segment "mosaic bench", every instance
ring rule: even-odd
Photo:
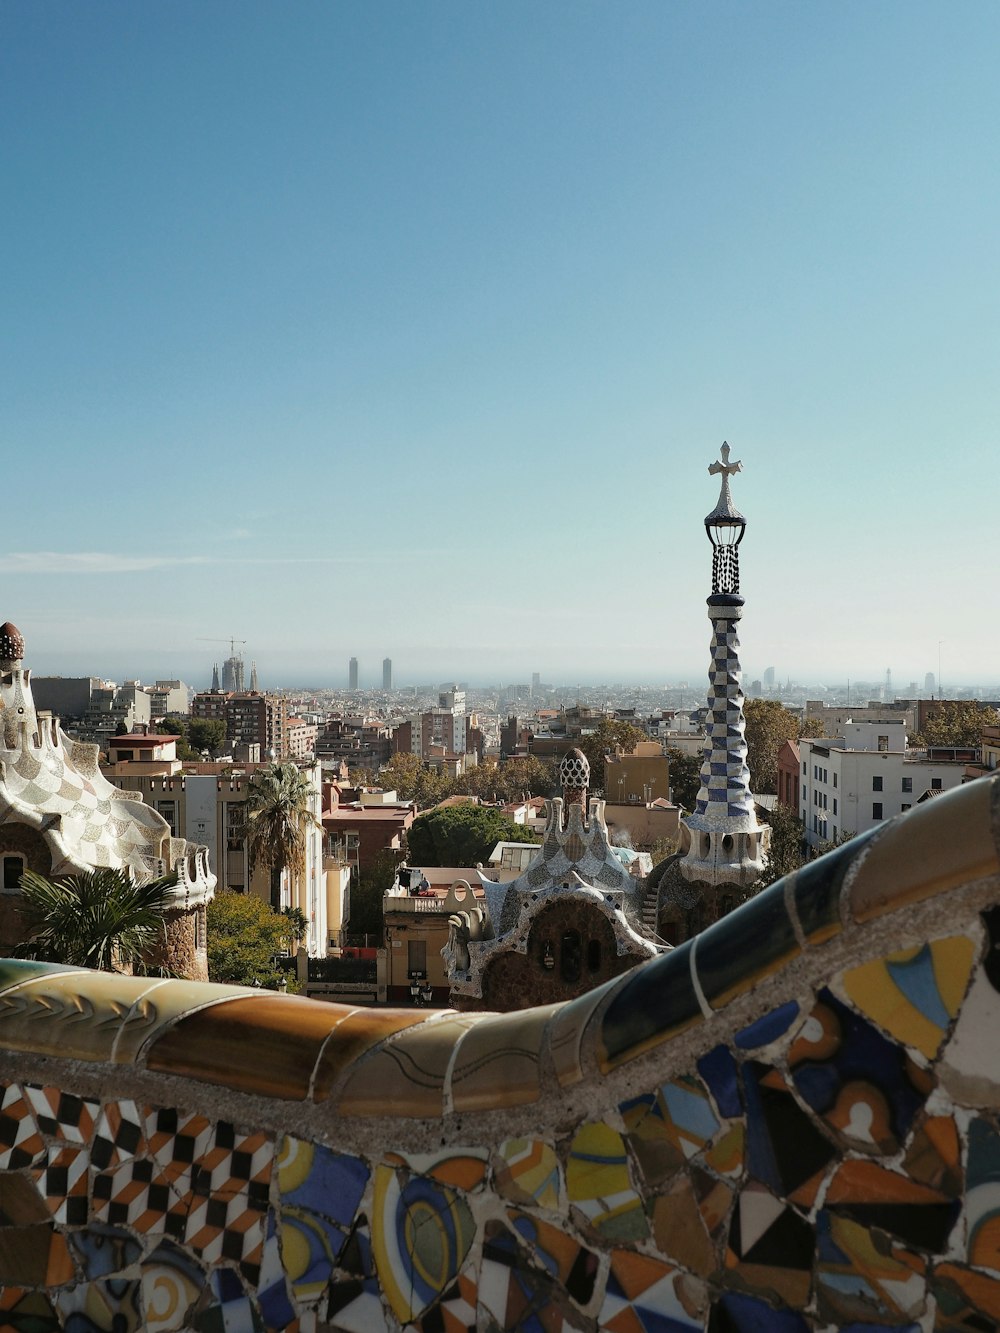
[[[147,1330],[459,1333],[459,1329],[644,1330],[994,1329],[1000,1321],[1000,879],[996,836],[1000,780],[985,779],[945,794],[779,882],[689,943],[570,1003],[501,1016],[357,1008],[217,985],[123,977],[27,962],[0,961],[0,1327],[25,1333]]]

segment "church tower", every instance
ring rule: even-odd
[[[722,444],[720,461],[709,465],[709,474],[722,476],[718,505],[703,521],[713,549],[712,593],[706,601],[713,630],[706,738],[699,791],[694,812],[681,820],[681,849],[684,855],[678,867],[685,879],[717,886],[732,884],[747,890],[760,878],[767,856],[771,828],[758,823],[750,788],[737,631],[745,599],[740,594],[739,551],[747,521],[733,503],[729,478],[743,469],[740,461],[730,462],[730,446]]]

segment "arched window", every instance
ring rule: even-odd
[[[560,971],[562,979],[569,983],[574,983],[580,980],[582,969],[582,949],[580,933],[574,929],[563,933],[560,945]]]
[[[16,893],[20,891],[20,880],[26,868],[25,858],[21,854],[5,853],[3,857],[3,893]]]

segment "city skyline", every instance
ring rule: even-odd
[[[340,678],[345,651],[376,664],[389,653],[396,679],[516,679],[529,649],[549,680],[702,679],[711,630],[703,610],[711,560],[701,523],[717,492],[706,470],[726,438],[743,464],[737,502],[747,517],[741,659],[812,681],[892,674],[898,689],[942,665],[944,685],[981,679],[1000,658],[1000,633],[981,610],[996,543],[990,524],[974,522],[996,447],[999,277],[993,251],[1000,187],[991,135],[1000,107],[993,66],[1000,12],[989,5],[813,8],[790,3],[489,5],[233,4],[54,6],[11,0],[0,44],[1,161],[11,203],[0,218],[8,337],[0,377],[9,506],[0,554],[5,616],[24,629],[34,670],[194,675],[196,639],[232,631],[251,642],[262,680]],[[351,497],[366,497],[360,528]]]

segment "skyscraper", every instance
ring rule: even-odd
[[[383,659],[382,670],[382,678],[383,690],[387,692],[392,691],[392,663],[391,658],[387,657]]]
[[[358,681],[359,677],[358,668],[358,659],[355,657],[351,657],[349,663],[349,689],[355,692],[358,688]]]

